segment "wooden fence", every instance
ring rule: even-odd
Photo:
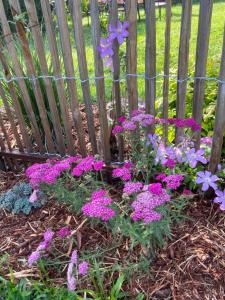
[[[14,35],[7,19],[2,0],[0,0],[0,25],[2,32],[0,43],[0,64],[6,80],[0,80],[0,95],[6,112],[0,112],[0,125],[2,133],[0,137],[1,157],[5,158],[8,163],[12,165],[10,159],[13,155],[17,158],[27,159],[39,154],[57,154],[64,155],[78,152],[85,156],[89,151],[97,155],[101,150],[106,163],[111,163],[110,132],[105,95],[105,83],[103,62],[97,49],[100,42],[101,31],[98,6],[98,0],[90,0],[90,9],[96,92],[99,115],[100,137],[97,136],[91,100],[90,85],[85,46],[84,31],[82,25],[81,0],[70,0],[68,9],[64,0],[56,0],[54,10],[50,7],[49,0],[40,0],[43,15],[44,33],[48,40],[48,45],[51,56],[52,73],[49,77],[49,66],[46,57],[42,31],[38,18],[34,0],[24,0],[29,22],[25,27],[18,0],[9,0],[10,5],[15,24],[17,40],[20,44],[24,65],[18,57],[18,50],[15,43]],[[202,114],[204,99],[206,68],[208,53],[213,0],[200,0],[200,7],[196,56],[193,107],[193,117],[198,123],[202,123]],[[156,25],[155,0],[145,0],[146,22],[145,83],[145,104],[147,113],[155,114],[156,88]],[[179,50],[176,111],[177,118],[184,118],[186,99],[192,12],[192,0],[183,0]],[[127,88],[129,112],[138,107],[137,68],[137,9],[136,0],[126,0],[126,18],[129,23],[129,34],[126,47],[126,58]],[[218,74],[220,81],[217,104],[210,169],[215,172],[220,159],[225,127],[225,32],[220,74]],[[163,110],[163,117],[168,119],[171,24],[171,12],[172,0],[166,0],[165,52],[164,59]],[[115,106],[115,115],[117,119],[122,113],[120,86],[120,60],[118,43],[114,42],[112,93]],[[85,109],[85,116],[91,148],[87,149],[85,137],[85,132],[78,97],[78,91],[73,60],[73,51],[76,51],[84,103]],[[27,35],[27,30],[31,32],[36,53],[39,61],[40,71],[43,76],[42,81],[37,79],[38,75]],[[117,0],[110,0],[110,22],[116,25],[118,20],[118,13]],[[13,145],[7,132],[4,120],[5,113],[16,143]],[[119,159],[123,160],[123,138],[118,139]],[[201,132],[195,134],[196,147],[199,147]],[[11,105],[4,91],[6,83],[10,94]],[[32,85],[32,97],[26,81],[26,77],[30,77],[29,81]],[[176,142],[182,134],[182,129],[176,129]],[[75,46],[69,30],[69,25],[73,28]],[[168,133],[167,125],[164,125],[164,136],[166,141]],[[60,41],[57,40],[56,29],[56,23],[59,33]],[[6,57],[5,48],[10,55],[11,62]],[[65,71],[66,80],[62,76],[62,64]],[[72,26],[68,19],[68,10],[71,16]],[[52,75],[56,85],[52,86]],[[46,94],[44,98],[43,91],[43,85]],[[75,140],[79,142],[75,148]],[[49,114],[45,108],[49,107]]]

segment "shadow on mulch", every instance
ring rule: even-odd
[[[155,261],[147,274],[135,276],[126,287],[133,296],[143,292],[146,299],[157,300],[161,299],[186,300],[220,300],[225,299],[225,233],[224,229],[225,223],[225,214],[206,200],[196,199],[187,211],[187,215],[191,218],[180,224],[173,231],[173,240],[168,242],[164,248],[158,251]],[[83,251],[89,248],[93,250],[97,247],[108,247],[113,240],[112,235],[99,226],[92,228],[89,223],[70,212],[68,208],[51,201],[41,209],[35,211],[29,216],[14,216],[4,211],[0,211],[0,257],[7,252],[9,256],[6,265],[0,268],[0,274],[7,277],[10,266],[16,278],[29,277],[38,277],[38,273],[35,267],[31,269],[27,266],[26,259],[42,239],[42,234],[47,228],[51,228],[55,231],[69,223],[77,240],[77,244]],[[107,266],[113,265],[118,260],[126,262],[126,258],[135,261],[142,249],[135,249],[132,255],[129,249],[129,241],[124,239],[123,244],[118,247],[117,251],[114,249],[108,252],[102,259]],[[0,172],[1,186],[1,191],[6,190],[20,179],[15,175],[7,173],[7,177]],[[54,281],[60,284],[65,282],[65,272],[56,277]],[[71,245],[67,244],[67,251],[67,261],[71,250]]]

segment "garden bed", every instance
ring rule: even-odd
[[[225,261],[224,257],[225,241],[224,227],[225,221],[224,213],[214,207],[206,200],[196,197],[186,211],[188,219],[173,229],[173,241],[167,241],[163,249],[159,250],[147,274],[137,273],[122,287],[135,297],[139,293],[143,293],[147,299],[224,299],[224,291],[225,277],[224,273]],[[1,277],[10,278],[9,269],[16,279],[26,278],[30,279],[40,279],[40,272],[36,267],[29,268],[26,264],[27,258],[42,239],[43,233],[49,228],[57,230],[66,225],[70,227],[77,242],[78,249],[94,251],[98,249],[102,259],[102,266],[106,268],[113,265],[118,261],[123,262],[124,269],[129,256],[129,261],[137,262],[141,247],[136,247],[131,253],[128,239],[124,239],[118,244],[109,233],[102,226],[92,227],[87,219],[79,217],[69,210],[67,206],[58,204],[54,200],[50,200],[46,205],[27,216],[22,215],[13,215],[5,211],[0,211],[0,225],[1,235],[0,239],[1,267]],[[5,190],[15,184],[19,178],[11,172],[6,178],[4,173],[0,173]],[[49,275],[53,283],[61,285],[65,282],[66,272],[57,272],[55,268]],[[68,261],[72,250],[70,242],[63,249],[63,259]],[[101,253],[101,249],[105,249],[105,254]]]

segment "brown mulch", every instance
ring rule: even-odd
[[[134,296],[141,292],[145,294],[145,299],[199,300],[203,299],[216,300],[225,299],[225,233],[224,229],[225,221],[225,214],[216,207],[211,205],[210,201],[199,199],[195,199],[186,214],[191,218],[180,224],[173,229],[173,240],[168,242],[164,248],[158,251],[157,256],[149,271],[149,274],[135,275],[126,287]],[[35,267],[29,268],[26,262],[27,257],[36,247],[42,239],[42,234],[47,228],[51,228],[55,231],[68,224],[73,231],[78,250],[93,250],[110,247],[114,241],[110,233],[99,225],[93,227],[84,219],[80,219],[69,210],[66,206],[57,204],[52,199],[41,209],[35,211],[29,216],[20,215],[16,216],[0,210],[0,258],[7,254],[8,258],[1,264],[0,275],[9,277],[9,267],[11,267],[16,278],[28,277],[34,278],[39,276],[38,271]],[[110,249],[101,257],[105,267],[109,267],[119,261],[126,263],[126,260],[137,262],[137,257],[141,252],[141,248],[135,248],[132,253],[129,248],[129,241],[125,238],[117,248]],[[24,178],[13,174],[0,173],[1,191],[9,189],[14,184]],[[63,261],[67,261],[73,247],[69,242],[63,246],[65,251],[60,254],[65,257]],[[52,274],[56,283],[62,284],[65,280],[65,269],[64,272]]]

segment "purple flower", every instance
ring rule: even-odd
[[[112,134],[116,135],[117,134],[123,132],[123,130],[124,130],[122,126],[118,125],[114,125],[116,126],[112,129]]]
[[[179,187],[180,187],[182,182],[184,178],[182,175],[178,174],[173,174],[175,175],[168,175],[165,179],[164,177],[163,181],[166,182],[167,186],[168,189],[172,189],[175,190]]]
[[[148,142],[145,144],[150,145],[152,145],[155,150],[157,147],[157,145],[160,141],[160,139],[158,135],[156,134],[148,134]]]
[[[148,190],[152,193],[156,195],[160,195],[162,192],[162,184],[160,183],[153,183],[148,186]]]
[[[117,39],[119,44],[121,45],[123,43],[124,39],[128,37],[129,36],[129,32],[127,30],[129,26],[129,23],[127,22],[122,23],[119,21],[118,20],[116,28],[114,25],[110,24],[109,23],[108,29],[110,34],[109,39],[110,41],[114,41],[112,40]]]
[[[34,264],[33,263],[37,262],[40,258],[40,256],[41,256],[39,251],[35,250],[37,251],[32,252],[28,259],[28,263],[30,267]]]
[[[196,180],[195,180],[197,184],[203,184],[202,187],[202,191],[206,191],[211,187],[215,190],[217,190],[217,186],[216,181],[220,180],[219,179],[216,175],[212,175],[212,173],[208,171],[204,171],[206,172],[197,172],[198,178],[197,176]]]
[[[70,231],[69,227],[64,227],[60,229],[57,234],[59,237],[64,238],[70,235],[71,233],[71,229]]]
[[[220,207],[221,210],[225,210],[225,190],[223,191],[217,190],[216,193],[217,196],[214,200],[215,203],[219,203],[221,204]]]
[[[52,241],[54,234],[54,232],[52,230],[48,229],[44,234],[44,241],[48,243]]]
[[[134,131],[137,127],[135,123],[131,121],[124,121],[123,124],[123,128],[126,130]]]
[[[99,171],[102,170],[104,163],[103,161],[97,161],[93,163],[93,168],[95,171]]]
[[[35,189],[32,193],[30,197],[29,198],[29,202],[33,203],[37,201],[38,199],[37,194],[38,192],[39,191]]]
[[[208,163],[207,162],[207,159],[203,156],[205,152],[204,149],[200,149],[196,151],[194,148],[192,148],[186,152],[187,159],[189,163],[189,165],[193,168],[195,168],[198,162],[200,162],[204,164]]]
[[[127,184],[126,182],[123,190],[123,193],[125,193],[129,195],[130,195],[139,191],[142,189],[143,185],[141,182],[127,182]]]
[[[101,58],[104,58],[109,56],[113,56],[112,42],[113,41],[108,38],[101,38],[100,40],[100,44],[97,48],[97,49],[100,53]]]
[[[71,259],[71,263],[76,264],[77,264],[77,250],[75,250],[72,252]]]
[[[124,181],[129,181],[131,178],[131,173],[129,169],[125,167],[120,167],[122,168],[118,168],[114,169],[112,173],[113,177],[117,177],[120,178]]]
[[[84,261],[85,262],[80,263],[78,267],[78,271],[80,275],[86,275],[88,271],[89,265],[88,263]]]

